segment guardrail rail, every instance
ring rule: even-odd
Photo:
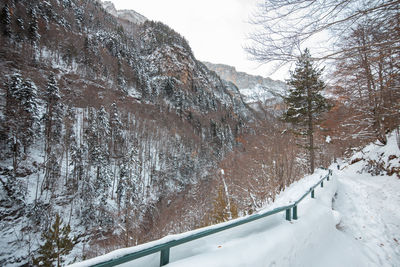
[[[328,169],[328,174],[322,178],[294,203],[286,206],[279,207],[267,212],[259,214],[254,214],[240,220],[234,221],[229,224],[224,223],[224,225],[215,228],[207,229],[203,231],[197,232],[192,235],[183,237],[175,240],[167,241],[165,243],[159,244],[131,253],[127,254],[116,259],[109,260],[104,262],[92,265],[90,266],[105,267],[114,266],[134,260],[155,253],[160,252],[160,266],[163,266],[169,263],[170,248],[207,236],[241,225],[281,212],[285,211],[286,215],[285,218],[289,221],[298,219],[297,212],[297,205],[309,194],[311,194],[311,198],[315,198],[315,188],[320,185],[322,188],[324,185],[324,180],[330,181],[328,177],[332,175],[332,170]]]

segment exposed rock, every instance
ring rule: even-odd
[[[110,1],[105,1],[103,2],[102,3],[103,7],[107,12],[116,17],[120,19],[126,20],[133,23],[137,24],[141,24],[148,20],[146,17],[133,10],[118,10],[116,9],[114,4]]]
[[[269,78],[265,78],[261,76],[256,76],[248,74],[244,72],[238,72],[235,67],[223,64],[215,64],[207,62],[203,62],[209,69],[214,71],[223,79],[230,82],[234,83],[239,89],[243,97],[244,101],[248,104],[254,104],[260,102],[264,105],[269,105],[273,102],[278,99],[279,100],[281,95],[286,91],[287,86],[284,82],[280,81],[276,81]]]

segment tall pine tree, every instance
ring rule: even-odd
[[[11,37],[11,19],[10,10],[8,4],[6,3],[0,13],[0,24],[2,27],[2,34],[7,37]]]
[[[45,126],[45,162],[46,170],[45,177],[42,189],[51,189],[50,186],[55,184],[55,183],[60,176],[60,172],[61,168],[58,158],[61,149],[60,144],[62,132],[63,118],[63,105],[62,107],[60,92],[54,74],[50,74],[47,83],[44,96],[46,103],[46,111],[44,116]]]
[[[310,174],[314,172],[315,164],[314,130],[315,123],[317,122],[323,112],[327,111],[329,108],[328,100],[322,96],[321,93],[326,87],[324,82],[322,81],[321,76],[323,69],[319,69],[313,65],[311,56],[309,50],[305,49],[304,53],[299,57],[296,66],[295,71],[291,73],[291,77],[288,81],[289,89],[289,94],[284,99],[287,109],[282,116],[284,120],[293,124],[296,128],[298,134],[307,138],[307,144],[305,147],[309,153]]]
[[[5,116],[6,114],[8,132],[9,132],[8,142],[13,153],[13,163],[14,171],[17,171],[18,163],[22,159],[21,155],[25,157],[28,149],[33,140],[37,136],[39,125],[38,126],[39,118],[37,89],[34,83],[29,79],[24,79],[20,73],[15,73],[10,76],[6,84],[7,91],[6,98],[6,109]]]

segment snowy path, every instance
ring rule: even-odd
[[[368,174],[358,174],[356,171],[360,166],[349,165],[345,170],[339,172],[338,187],[336,199],[334,203],[334,209],[340,213],[342,218],[339,229],[362,244],[368,253],[371,266],[400,266],[400,180],[394,177],[384,176],[372,176]]]

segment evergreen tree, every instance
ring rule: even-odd
[[[63,226],[63,221],[57,213],[56,218],[54,224],[46,231],[42,234],[42,238],[45,243],[41,245],[38,251],[39,255],[34,261],[35,266],[54,266],[54,263],[58,267],[64,262],[63,256],[68,255],[74,247],[75,238],[71,238],[69,237],[71,230],[69,224]]]
[[[23,83],[20,93],[20,103],[22,107],[22,112],[19,114],[24,124],[23,130],[25,129],[22,142],[24,149],[24,153],[27,153],[27,149],[34,139],[38,135],[39,127],[39,116],[37,88],[35,84],[29,79],[26,79]]]
[[[296,64],[295,72],[291,72],[291,77],[288,82],[289,88],[289,94],[284,99],[287,109],[283,115],[283,119],[287,122],[289,122],[296,126],[298,131],[297,133],[308,138],[308,144],[306,148],[309,152],[310,173],[314,172],[315,165],[314,142],[314,125],[318,120],[321,114],[329,109],[329,105],[326,99],[321,95],[321,91],[325,89],[325,85],[321,78],[321,76],[323,69],[317,69],[314,65],[313,67],[311,56],[307,48],[299,58]]]
[[[59,147],[61,139],[63,120],[63,109],[62,105],[60,101],[61,98],[59,90],[54,74],[49,75],[45,92],[46,108],[46,112],[44,117],[45,125],[45,162],[46,170],[44,182],[44,188],[49,189],[49,184],[54,185],[56,181],[60,175],[60,164],[58,158],[60,147]]]
[[[115,156],[119,157],[122,155],[123,133],[123,125],[121,121],[118,109],[115,103],[114,102],[111,106],[110,117],[111,137],[110,148],[109,150],[113,156]]]
[[[62,106],[60,100],[61,98],[60,93],[54,74],[50,74],[48,78],[45,94],[46,105],[45,122],[46,147],[47,150],[51,148],[51,146],[59,143],[61,135],[63,111]]]
[[[21,74],[15,72],[10,78],[6,86],[7,90],[6,103],[6,113],[8,136],[8,140],[7,140],[13,155],[13,167],[15,173],[17,171],[20,154],[21,140],[20,135],[22,131],[21,126],[19,119],[19,112],[18,95],[21,90],[23,81]]]
[[[121,202],[121,201],[126,192],[128,188],[127,186],[129,177],[129,170],[128,161],[126,157],[125,156],[122,163],[120,166],[119,174],[119,178],[117,187],[116,191],[117,197],[117,201],[118,207],[120,210]]]
[[[5,4],[0,14],[0,23],[2,26],[2,34],[7,37],[11,37],[11,19],[10,12],[8,4]]]
[[[33,44],[36,44],[40,37],[40,35],[38,32],[39,28],[38,27],[38,19],[36,9],[34,6],[31,10],[30,8],[29,16],[30,14],[30,20],[29,24],[28,33],[29,38]]]
[[[109,154],[109,150],[108,144],[110,137],[110,130],[108,114],[103,105],[97,113],[96,122],[97,120],[97,133],[98,151],[99,149],[98,157],[95,162],[97,166],[97,178],[95,183],[95,187],[101,197],[102,201],[105,202],[108,195],[108,188],[110,187],[111,183],[112,172],[110,168]]]
[[[73,108],[69,106],[67,109],[65,118],[64,119],[65,132],[64,139],[65,157],[66,163],[65,182],[67,185],[69,174],[69,164],[70,166],[69,157],[70,152],[74,149],[77,144],[76,143],[76,139],[75,132],[73,128],[73,126],[75,123],[76,119],[75,112]]]
[[[6,86],[7,90],[6,105],[6,114],[9,137],[8,141],[11,146],[11,150],[13,153],[13,162],[14,172],[16,170],[21,154],[26,155],[28,148],[38,133],[38,125],[39,117],[37,93],[37,89],[34,83],[28,79],[24,80],[20,73],[14,73],[9,79]]]

